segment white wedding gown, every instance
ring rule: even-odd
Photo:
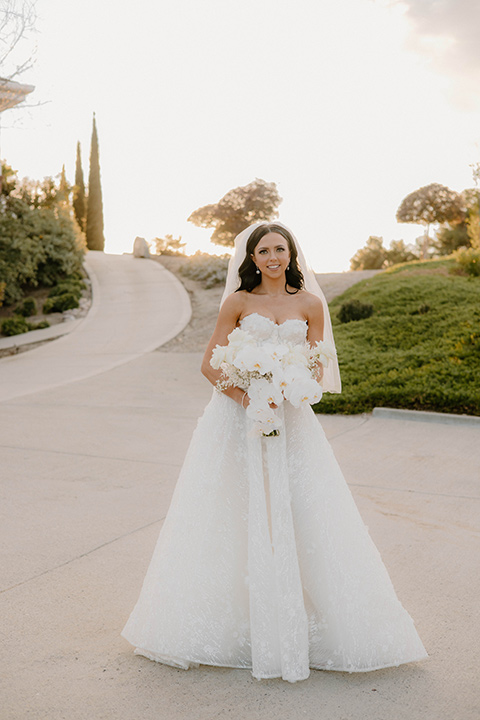
[[[251,669],[255,679],[280,677],[292,682],[308,678],[310,668],[353,672],[368,671],[423,659],[428,657],[411,619],[398,600],[384,564],[369,535],[323,431],[310,407],[295,409],[286,401],[280,409],[284,424],[278,437],[260,438],[251,433],[252,422],[238,404],[216,390],[195,431],[138,601],[122,633],[141,656],[186,669],[198,664]],[[242,325],[261,342],[280,340],[304,344],[308,326],[301,320],[288,320],[280,325],[256,313],[243,318]]]

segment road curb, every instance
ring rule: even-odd
[[[372,414],[373,418],[384,419],[406,420],[410,421],[432,423],[459,425],[477,425],[480,429],[480,417],[474,416],[433,412],[399,409],[380,407],[375,407]]]

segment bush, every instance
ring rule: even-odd
[[[192,279],[201,282],[207,290],[208,289],[225,282],[228,268],[229,256],[214,256],[198,252],[194,256],[188,258],[180,269],[182,274]]]
[[[37,305],[35,299],[31,297],[27,297],[20,306],[15,309],[15,314],[20,315],[24,317],[29,317],[35,315],[37,312]]]
[[[455,254],[455,259],[460,267],[470,276],[476,277],[480,276],[480,250],[473,248],[460,248]]]
[[[453,260],[414,262],[358,283],[330,303],[342,379],[342,394],[326,394],[314,409],[321,413],[356,413],[369,412],[375,407],[390,407],[476,415],[480,413],[480,283],[468,277],[448,274]],[[342,304],[353,299],[373,304],[375,311],[373,316],[362,321],[341,324],[336,315]]]
[[[30,326],[29,330],[34,330],[47,328],[50,327],[50,323],[46,320],[44,320],[34,324],[29,324]]]
[[[24,333],[30,331],[30,326],[22,316],[13,316],[15,317],[8,318],[3,321],[1,326],[3,335],[8,336],[12,336]]]
[[[374,311],[373,305],[360,302],[358,299],[353,299],[342,304],[337,316],[341,323],[347,323],[353,321],[357,321],[371,317]]]
[[[75,295],[79,300],[83,291],[86,287],[85,283],[81,281],[74,279],[69,279],[68,281],[62,282],[57,285],[51,289],[48,295],[49,298],[58,296],[69,293]]]
[[[49,298],[44,302],[43,311],[46,314],[56,312],[62,312],[79,307],[79,299],[74,293],[65,293],[63,294]]]
[[[10,304],[22,298],[26,288],[40,285],[51,286],[72,275],[81,272],[84,249],[82,236],[78,228],[69,216],[68,209],[61,207],[33,207],[20,198],[9,195],[4,198],[4,203],[0,210],[0,276],[5,283],[5,303]]]

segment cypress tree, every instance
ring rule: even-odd
[[[57,193],[57,198],[60,202],[65,203],[69,203],[69,197],[71,189],[68,183],[66,178],[65,165],[63,164],[61,173],[60,178],[59,187]]]
[[[86,209],[86,201],[84,179],[81,158],[81,153],[80,142],[77,142],[76,168],[75,171],[75,185],[73,189],[73,205],[75,217],[79,226],[82,231],[85,231]]]
[[[104,227],[102,194],[100,176],[99,151],[95,115],[94,113],[91,144],[88,195],[87,209],[86,236],[87,245],[88,249],[93,250],[103,251],[105,242],[103,230]]]

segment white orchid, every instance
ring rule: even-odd
[[[212,356],[210,360],[210,365],[215,369],[220,369],[221,365],[226,362],[227,346],[221,346],[217,344],[212,352]]]
[[[336,351],[334,346],[331,342],[327,341],[317,341],[313,347],[310,351],[310,358],[312,362],[318,361],[327,368],[330,360],[334,360],[336,356]]]
[[[251,372],[257,372],[263,375],[273,371],[275,365],[275,361],[267,351],[261,347],[251,345],[247,345],[244,347],[240,348],[235,357],[232,364],[240,370],[245,370]]]
[[[221,391],[234,385],[246,390],[250,401],[246,409],[247,416],[253,420],[253,430],[255,434],[266,436],[277,434],[282,422],[270,405],[280,406],[287,399],[296,409],[304,405],[319,402],[323,392],[321,385],[314,378],[313,373],[320,363],[326,366],[329,360],[335,357],[335,349],[330,343],[319,341],[311,349],[307,344],[275,343],[270,342],[261,344],[250,333],[236,327],[228,336],[228,346],[215,346],[210,362],[213,368],[222,370],[222,376],[217,385]]]
[[[284,393],[285,397],[294,407],[298,408],[302,405],[316,403],[320,401],[322,397],[323,391],[322,387],[317,381],[310,377],[310,378],[295,379],[288,387]]]
[[[281,389],[273,382],[263,379],[256,379],[252,379],[247,393],[252,403],[256,405],[260,405],[267,407],[272,404],[280,405],[283,401],[283,397]]]

